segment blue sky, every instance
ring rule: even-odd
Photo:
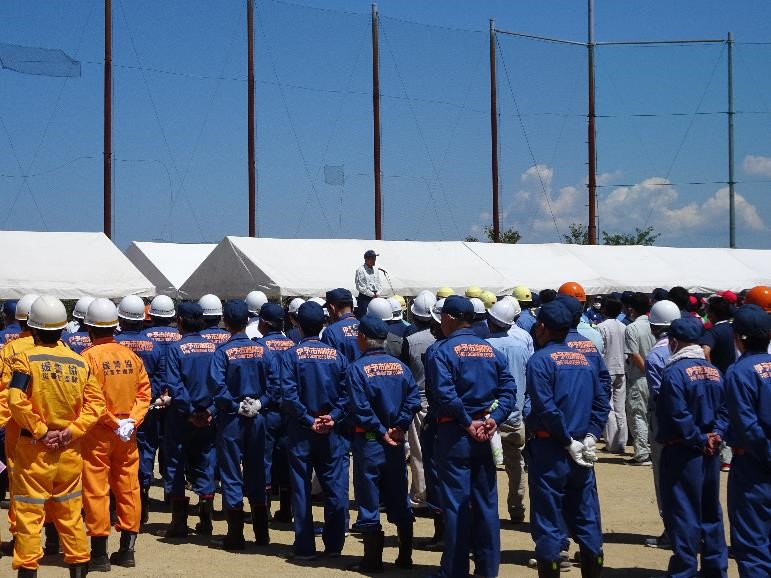
[[[114,0],[114,240],[123,248],[132,240],[215,241],[247,232],[245,3],[239,0],[165,2]],[[497,28],[583,41],[587,33],[584,1],[412,1],[380,1],[384,232],[386,239],[461,239],[490,223],[488,20],[494,16]],[[351,0],[256,1],[256,32],[258,215],[259,235],[278,237],[373,237],[370,2]],[[724,44],[681,47],[602,47],[597,49],[598,176],[600,229],[616,232],[652,225],[662,234],[659,244],[682,246],[727,246],[726,50]],[[0,43],[63,49],[82,63],[81,78],[48,78],[1,70],[0,97],[0,225],[3,229],[102,230],[102,2],[95,0],[64,3],[9,0],[0,4]],[[525,242],[556,242],[571,222],[586,220],[586,49],[556,45],[498,35],[502,224],[519,229]],[[771,49],[770,40],[771,3],[764,1],[595,1],[596,40],[724,38],[730,29],[735,39],[737,241],[740,247],[771,248],[771,76]],[[344,165],[345,186],[324,183],[324,165]]]

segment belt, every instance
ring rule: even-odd
[[[533,437],[535,438],[542,439],[547,439],[552,437],[550,433],[548,431],[542,430],[538,430],[533,433]]]
[[[677,438],[667,441],[662,444],[665,447],[670,447],[678,445],[682,443],[683,443],[683,439],[679,438]]]
[[[34,438],[34,437],[30,431],[26,429],[21,429],[20,431],[20,435],[24,437]]]
[[[449,416],[440,416],[436,419],[438,423],[448,423],[458,421],[454,418]],[[471,415],[472,420],[477,420],[484,419],[488,412],[479,412]]]
[[[732,448],[731,448],[733,455],[738,456],[742,456],[746,455],[746,451],[742,448],[738,448],[734,447]]]
[[[354,433],[367,433],[368,430],[364,429],[364,428],[359,426],[355,426],[353,430]]]

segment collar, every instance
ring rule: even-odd
[[[100,338],[97,339],[92,341],[92,345],[99,345],[109,343],[114,343],[116,342],[113,336],[109,336]]]
[[[263,335],[263,338],[267,338],[271,336],[278,336],[285,337],[285,336],[282,332],[278,331],[272,331]]]
[[[501,338],[508,337],[509,335],[507,331],[505,330],[501,330],[503,331],[491,332],[490,338]]]
[[[476,336],[472,329],[469,327],[467,328],[462,328],[455,331],[451,333],[448,337],[448,339],[451,338],[464,335],[471,335]]]
[[[19,333],[19,338],[27,337],[31,337],[32,335],[32,333],[30,329],[25,329]]]
[[[717,322],[713,324],[713,328],[714,327],[718,325],[728,323],[730,324],[730,319],[726,320],[722,320]]]
[[[307,341],[320,341],[319,337],[317,336],[309,336],[301,339],[300,343],[303,343]]]
[[[376,348],[374,349],[370,349],[362,353],[362,356],[381,355],[385,355],[385,350],[382,348]]]
[[[671,355],[667,362],[667,366],[671,365],[677,361],[684,359],[700,359],[704,360],[705,356],[702,347],[696,344],[692,344],[684,347],[675,353]]]
[[[242,331],[237,333],[231,334],[231,336],[229,340],[240,339],[245,339],[249,340],[250,339],[244,331]]]
[[[351,318],[355,318],[355,314],[353,312],[349,312],[344,314],[339,317],[338,321],[340,321]]]

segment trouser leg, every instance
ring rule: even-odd
[[[697,574],[697,555],[702,538],[701,523],[698,512],[701,506],[703,477],[702,466],[702,454],[696,450],[675,446],[663,448],[662,459],[661,486],[665,528],[673,546],[673,553],[669,561],[668,574],[669,578],[691,578]]]
[[[701,498],[701,525],[703,531],[701,549],[701,572],[705,578],[726,578],[728,564],[722,510],[720,502],[720,456],[703,456],[702,461],[703,482]]]
[[[421,507],[425,506],[426,498],[426,484],[425,480],[422,449],[419,432],[421,431],[426,412],[421,409],[415,416],[408,429],[407,435],[410,451],[409,463],[411,480],[409,494],[413,504],[417,507]]]
[[[747,455],[735,455],[729,476],[727,497],[728,513],[731,526],[731,541],[733,554],[739,569],[739,575],[743,578],[758,578],[762,576],[771,576],[771,473]]]
[[[357,526],[362,533],[372,532],[380,529],[380,503],[381,471],[384,466],[385,458],[382,448],[376,440],[367,440],[365,433],[356,433],[352,442],[353,466],[353,483],[358,511]]]
[[[500,561],[500,523],[498,513],[498,500],[496,470],[489,444],[472,441],[470,446],[471,452],[471,526],[474,530],[473,541],[473,550],[475,565],[474,575],[492,578],[498,576]]]
[[[648,424],[647,420],[648,388],[646,380],[642,377],[634,380],[627,380],[627,389],[626,408],[627,418],[630,422],[633,437],[634,459],[638,461],[647,461],[650,457],[650,448],[648,442]]]
[[[83,462],[83,473],[82,477],[83,491],[83,505],[88,536],[108,536],[110,532],[110,495],[111,441],[107,436],[117,437],[114,433],[101,425],[97,425],[88,432],[81,442]]]
[[[325,503],[324,512],[325,518],[322,538],[327,552],[336,553],[341,552],[344,544],[347,518],[349,475],[349,465],[348,450],[350,443],[334,431],[320,439],[315,440],[318,450],[314,455],[313,466],[318,475],[319,481],[325,494]]]
[[[524,501],[525,481],[523,474],[524,464],[522,453],[524,446],[524,423],[514,426],[502,424],[500,428],[503,450],[504,465],[508,480],[507,508],[513,521],[524,517],[525,513]]]
[[[302,556],[312,555],[316,552],[314,535],[313,520],[311,504],[311,485],[310,481],[311,469],[310,443],[308,436],[313,434],[302,432],[292,432],[289,439],[289,461],[292,490],[292,500],[294,519],[295,540],[293,549],[295,555]]]
[[[611,409],[605,431],[605,436],[608,450],[614,452],[623,452],[626,446],[628,435],[628,429],[626,415],[626,382],[624,374],[615,374],[611,376]]]
[[[566,451],[555,442],[549,439],[533,439],[528,442],[525,451],[528,468],[528,481],[531,509],[530,517],[531,533],[535,546],[536,560],[550,563],[545,566],[559,560],[562,543],[565,533],[565,525],[563,515],[563,507],[567,481],[570,470],[569,457]]]
[[[114,443],[113,457],[109,483],[115,497],[116,511],[118,522],[117,526],[120,531],[137,534],[140,530],[142,506],[140,489],[138,481],[139,461],[139,455],[136,441],[133,437],[127,442],[117,439]]]

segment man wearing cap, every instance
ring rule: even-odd
[[[466,297],[450,296],[444,302],[441,314],[442,333],[447,336],[428,360],[426,373],[432,376],[426,383],[431,389],[431,403],[435,404],[438,424],[435,444],[444,451],[435,454],[442,509],[445,517],[444,544],[440,574],[447,576],[465,576],[469,574],[469,552],[474,551],[475,573],[482,576],[497,576],[500,562],[500,524],[498,515],[496,473],[490,441],[499,424],[506,420],[515,407],[516,386],[504,355],[496,350],[487,342],[475,336],[471,328],[474,311],[472,303]]]
[[[581,569],[583,578],[599,578],[603,564],[602,535],[599,505],[593,463],[596,459],[595,444],[606,424],[609,409],[608,392],[601,384],[597,371],[582,351],[570,347],[565,340],[575,320],[575,316],[562,299],[542,304],[534,330],[539,347],[528,362],[526,389],[531,408],[525,419],[530,438],[525,450],[531,506],[531,533],[534,541],[539,578],[557,578],[560,574],[560,553],[566,530],[579,543]]]
[[[740,308],[735,315],[733,325],[736,346],[741,356],[728,371],[726,378],[726,403],[730,424],[730,435],[733,446],[733,461],[728,480],[727,506],[731,529],[732,551],[742,577],[771,576],[771,448],[771,355],[768,351],[771,334],[771,316],[756,305],[749,304]]]
[[[326,292],[325,298],[326,302],[325,306],[330,318],[331,322],[324,331],[322,341],[336,349],[351,363],[361,355],[357,341],[358,331],[358,320],[353,312],[353,297],[349,290],[342,288],[338,288]]]
[[[344,545],[346,517],[348,502],[348,464],[347,453],[349,445],[340,435],[338,424],[347,414],[348,400],[344,380],[348,362],[338,350],[320,340],[318,336],[324,322],[324,311],[319,304],[310,301],[303,304],[297,312],[303,339],[300,343],[284,353],[281,359],[281,381],[283,408],[290,418],[287,425],[290,469],[292,483],[295,538],[294,547],[294,559],[301,562],[315,560],[316,553],[311,505],[311,470],[315,470],[325,494],[325,518],[322,536],[326,553],[338,557]]]
[[[357,299],[357,316],[363,316],[366,312],[370,300],[376,297],[380,296],[381,284],[379,269],[375,267],[376,259],[378,255],[374,250],[370,249],[364,253],[364,264],[358,267],[355,276],[355,285],[358,292]]]
[[[703,324],[698,318],[678,318],[671,323],[668,334],[669,348],[672,354],[667,363],[656,405],[657,431],[656,439],[662,446],[660,482],[664,524],[674,550],[668,566],[668,576],[675,578],[694,577],[697,573],[697,558],[700,554],[702,576],[727,576],[727,554],[719,495],[719,446],[727,426],[723,379],[718,369],[705,360],[703,350],[698,344],[703,334]]]
[[[203,325],[203,312],[201,306],[192,302],[182,302],[179,307],[177,323],[182,333],[182,339],[170,345],[167,355],[166,380],[171,401],[166,420],[166,434],[164,440],[168,460],[165,481],[165,490],[171,501],[172,519],[165,533],[165,538],[179,538],[187,536],[188,499],[185,495],[186,474],[191,481],[193,490],[199,497],[199,521],[195,530],[202,535],[211,535],[214,491],[214,476],[216,464],[215,443],[215,431],[211,421],[216,412],[212,394],[207,384],[211,360],[217,345],[200,335]]]
[[[512,294],[512,295],[518,302],[522,310],[515,324],[529,334],[533,325],[537,322],[532,312],[533,304],[533,298],[532,293],[528,287],[524,286],[516,286]]]
[[[212,358],[208,374],[208,389],[216,410],[216,443],[218,463],[222,482],[223,507],[226,511],[228,530],[222,546],[228,550],[241,550],[245,549],[243,503],[245,495],[250,502],[256,545],[268,545],[269,539],[265,468],[265,413],[268,407],[276,405],[280,400],[276,382],[277,358],[263,342],[272,338],[264,330],[280,322],[274,308],[284,311],[278,305],[267,303],[261,309],[261,332],[265,336],[259,341],[250,340],[245,332],[248,320],[247,304],[240,300],[230,300],[225,305],[223,313],[226,326],[232,337],[228,341],[218,346]]]
[[[384,343],[389,331],[385,322],[372,315],[364,315],[360,321],[358,339],[363,356],[347,367],[346,384],[354,425],[352,448],[354,464],[354,484],[359,514],[357,524],[363,536],[364,556],[355,568],[362,572],[380,572],[383,568],[384,535],[380,521],[380,503],[384,504],[388,520],[397,526],[399,554],[395,565],[406,570],[412,567],[413,527],[414,518],[408,499],[408,486],[403,444],[406,432],[420,406],[420,398],[416,384],[408,367],[385,352]]]
[[[473,319],[471,326],[472,330],[476,336],[482,339],[486,339],[490,337],[491,332],[487,322],[487,309],[485,303],[479,298],[470,298],[474,310]]]
[[[405,336],[411,325],[405,323],[403,319],[403,312],[401,302],[394,297],[387,299],[391,306],[392,312],[392,319],[385,322],[388,328],[388,334],[385,344],[385,350],[388,354],[398,358],[401,353]]]
[[[17,300],[8,300],[3,303],[2,313],[3,319],[4,329],[0,330],[0,351],[6,343],[18,338],[21,332],[21,328],[15,317]]]

